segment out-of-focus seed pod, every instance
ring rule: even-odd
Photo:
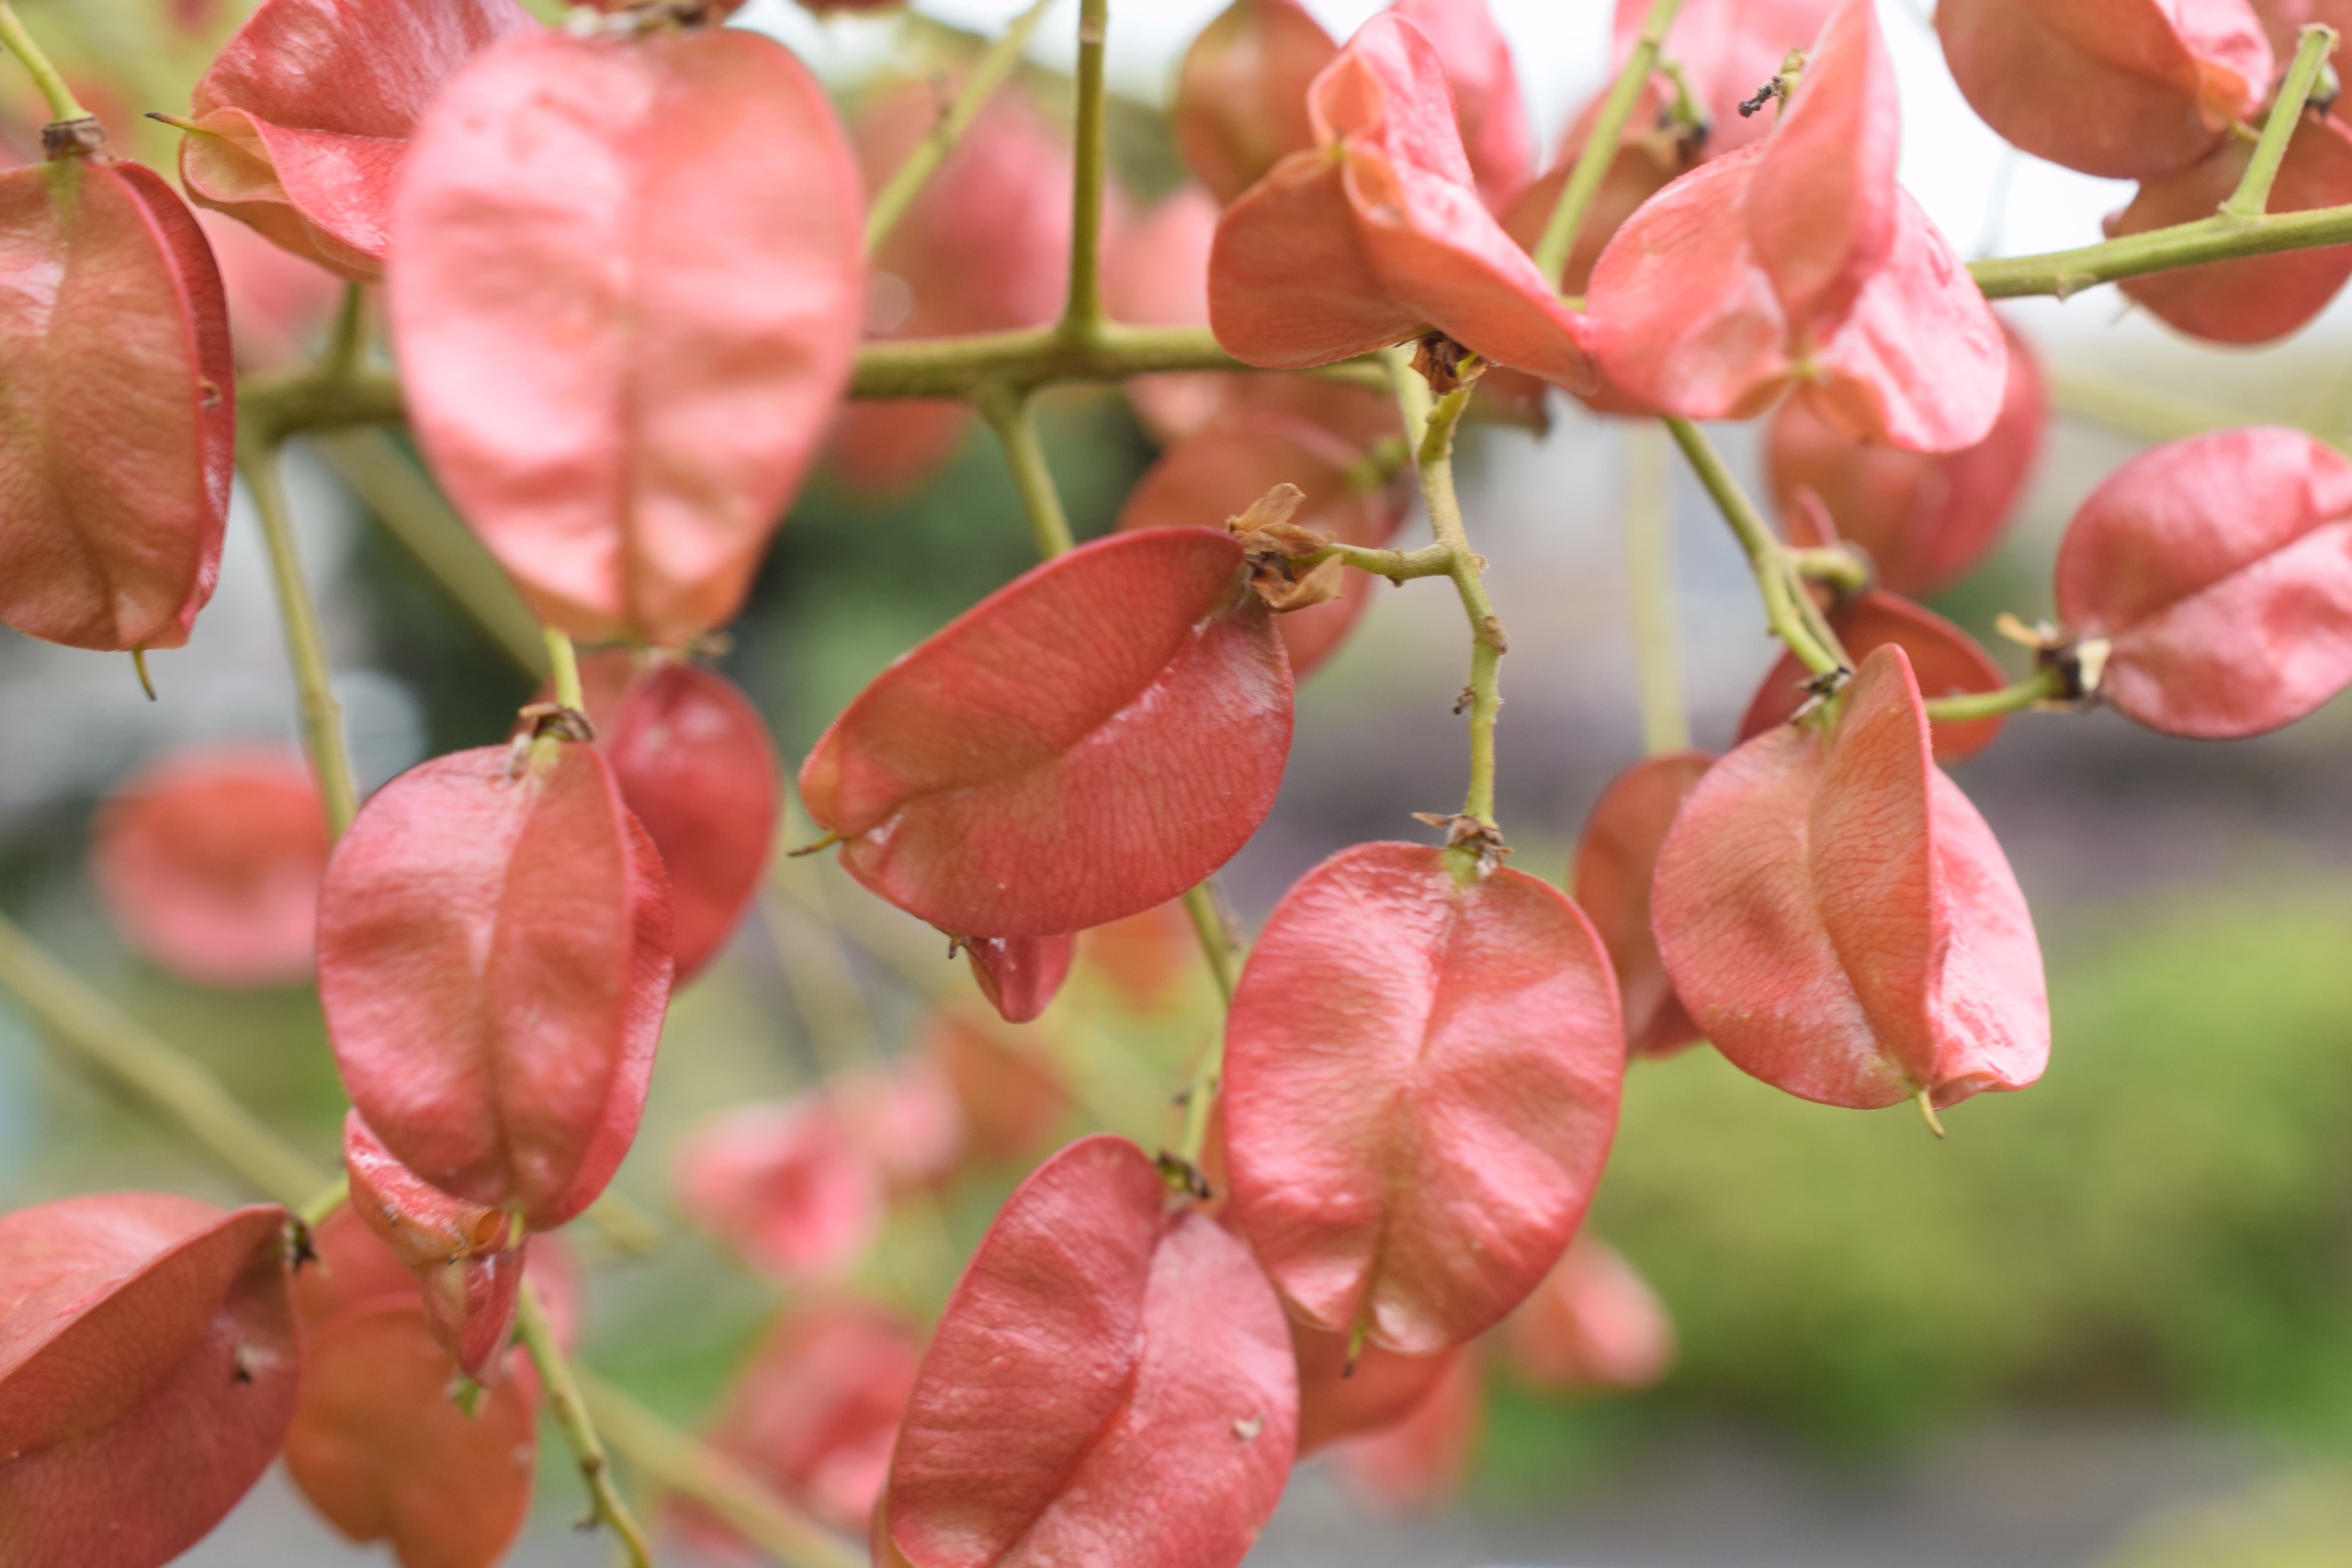
[[[1681,804],[1715,759],[1708,752],[1684,751],[1648,758],[1620,773],[1595,805],[1575,854],[1572,892],[1607,949],[1622,998],[1627,1049],[1634,1055],[1664,1056],[1696,1042],[1701,1034],[1673,993],[1652,930],[1651,894],[1658,852]]]
[[[1185,55],[1177,80],[1172,117],[1177,140],[1187,165],[1221,204],[1228,204],[1265,175],[1284,156],[1314,147],[1317,135],[1307,109],[1307,87],[1339,51],[1331,38],[1297,0],[1236,0],[1199,33]]]
[[[1672,1320],[1653,1289],[1615,1249],[1589,1232],[1581,1235],[1537,1290],[1505,1322],[1500,1334],[1502,1348],[1513,1371],[1536,1387],[1563,1392],[1601,1392],[1645,1388],[1662,1379],[1673,1365],[1678,1343]]]

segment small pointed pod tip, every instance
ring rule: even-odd
[[[1924,1087],[1917,1091],[1914,1099],[1928,1129],[1939,1141],[1945,1139],[1947,1134],[1935,1108],[1930,1090]]]
[[[138,681],[148,701],[152,703],[158,700],[158,694],[146,662],[145,650],[141,648],[134,648],[130,650]]]

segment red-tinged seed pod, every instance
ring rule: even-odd
[[[180,159],[181,180],[194,201],[241,220],[281,247],[356,282],[383,276],[395,196],[415,121],[445,84],[476,53],[507,38],[539,29],[516,0],[446,0],[422,6],[393,0],[264,0],[196,85]]]
[[[126,1193],[72,1198],[0,1216],[0,1564],[7,1568],[157,1568],[204,1537],[260,1477],[281,1446],[295,1405],[299,1352],[288,1288],[284,1210],[269,1206],[226,1212],[191,1199],[162,1194]]]
[[[1561,1392],[1631,1391],[1654,1385],[1671,1369],[1678,1350],[1673,1321],[1654,1290],[1614,1248],[1589,1232],[1579,1236],[1549,1276],[1503,1325],[1499,1338],[1505,1358],[1520,1377],[1536,1387]]]
[[[728,1245],[761,1273],[785,1280],[836,1280],[854,1266],[880,1231],[886,1197],[875,1164],[832,1101],[820,1091],[786,1101],[740,1105],[708,1118],[681,1137],[672,1156],[673,1190],[679,1209],[697,1228]]]
[[[1783,726],[1747,742],[1713,766],[1686,800],[1661,851],[1653,897],[1655,930],[1675,990],[1710,1042],[1740,1069],[1803,1099],[1861,1110],[1927,1097],[1939,1109],[1986,1090],[2022,1089],[2039,1077],[2048,1060],[2049,1020],[2040,953],[2027,905],[1997,842],[1967,798],[1933,762],[1919,692],[1901,646],[1890,643],[1871,655],[1844,691],[1833,727]]]
[[[1246,585],[1243,549],[1231,537],[1193,527],[1126,533],[1091,542],[1023,575],[890,666],[835,720],[803,763],[799,787],[812,819],[843,842],[842,864],[875,893],[944,931],[984,935],[1056,936],[1125,917],[1172,898],[1226,863],[1270,809],[1291,742],[1291,675],[1268,612]]]
[[[565,742],[543,759],[492,746],[437,758],[402,773],[368,800],[335,850],[322,894],[318,939],[320,998],[344,1082],[355,1107],[393,1157],[435,1187],[482,1206],[520,1210],[531,1229],[551,1228],[578,1213],[601,1192],[635,1135],[671,985],[668,895],[658,852],[624,803],[611,769],[593,747]]]
[[[1790,51],[1804,51],[1821,30],[1834,6],[1834,0],[1688,0],[1679,11],[1667,42],[1667,52],[1708,123],[1701,152],[1706,157],[1720,157],[1763,138],[1773,122],[1770,112],[1742,115],[1739,107],[1779,73]],[[1617,0],[1612,25],[1612,53],[1619,64],[1630,56],[1647,17],[1651,0]],[[1634,126],[1651,124],[1651,118],[1636,118]]]
[[[1842,0],[1815,43],[1796,100],[1765,140],[1680,177],[1625,221],[1594,266],[1588,296],[1592,348],[1603,377],[1632,403],[1691,419],[1747,418],[1763,412],[1792,388],[1831,424],[1853,436],[1917,451],[1952,451],[1984,441],[2000,412],[2007,381],[2006,351],[1997,321],[1943,236],[1894,178],[1900,119],[1893,67],[1870,0]]]
[[[1652,929],[1651,893],[1658,851],[1683,801],[1715,760],[1712,752],[1684,751],[1647,758],[1618,775],[1593,807],[1574,859],[1572,890],[1576,902],[1591,921],[1608,953],[1621,995],[1627,1050],[1634,1055],[1665,1057],[1702,1038],[1668,981]]]
[[[981,937],[958,939],[975,981],[988,1001],[1007,1022],[1024,1023],[1038,1018],[1057,995],[1067,977],[1075,955],[1075,934],[1038,937]]]
[[[1407,1354],[1429,1354],[1472,1338],[1500,1319],[1544,1277],[1574,1235],[1597,1184],[1615,1127],[1625,1058],[1622,1018],[1607,955],[1586,919],[1560,890],[1509,868],[1477,874],[1454,852],[1401,843],[1365,843],[1340,852],[1309,873],[1283,897],[1250,953],[1227,1020],[1224,1096],[1232,1224],[1247,1237],[1297,1318]]]
[[[2352,246],[2336,245],[2188,267],[2122,281],[2125,295],[2181,332],[2207,341],[2242,344],[2266,343],[2295,332],[2321,312],[2352,276]],[[2231,135],[2192,166],[2143,185],[2131,205],[2105,220],[2104,231],[2115,239],[2211,216],[2236,189],[2252,158],[2253,143]],[[2299,122],[2272,186],[2267,210],[2276,215],[2352,203],[2352,130],[2330,115],[2311,114]]]
[[[2126,179],[2157,178],[2188,166],[2226,136],[2233,120],[2252,117],[2273,81],[2274,58],[2247,0],[2080,0],[2056,6],[2031,0],[1956,0],[1937,7],[1935,21],[1953,78],[1971,105],[1995,130],[2021,150],[2086,174]]]
[[[1351,1354],[1348,1336],[1317,1329],[1293,1319],[1290,1324],[1300,1395],[1298,1450],[1301,1458],[1335,1442],[1393,1427],[1409,1417],[1436,1390],[1466,1348],[1457,1347],[1429,1356],[1406,1356],[1366,1343]]]
[[[1410,21],[1424,33],[1442,61],[1454,102],[1457,122],[1481,200],[1491,211],[1501,212],[1520,194],[1533,175],[1534,148],[1526,108],[1507,39],[1496,24],[1487,0],[1392,0],[1389,11]]]
[[[141,165],[99,155],[73,155],[0,175],[0,360],[11,367],[0,386],[0,463],[8,479],[0,497],[0,621],[48,641],[100,651],[179,648],[216,586],[234,461],[235,374],[221,278],[195,216],[162,179]]]
[[[1342,1443],[1333,1450],[1334,1469],[1343,1487],[1368,1509],[1386,1515],[1427,1514],[1454,1498],[1465,1475],[1485,1415],[1483,1357],[1476,1347],[1464,1347],[1461,1353],[1447,1359],[1442,1376],[1403,1421]]]
[[[1366,449],[1401,429],[1395,400],[1374,389],[1315,377],[1211,372],[1166,372],[1134,378],[1125,386],[1139,420],[1155,441],[1169,446],[1215,423],[1246,423],[1265,412],[1306,420],[1356,448]],[[1106,307],[1118,321],[1148,325],[1205,326],[1209,321],[1208,266],[1220,209],[1198,185],[1182,186],[1114,238],[1104,255],[1103,290]]]
[[[1286,157],[1226,210],[1216,235],[1210,264],[1210,321],[1219,343],[1244,362],[1267,368],[1305,369],[1389,345],[1434,329],[1487,359],[1584,392],[1595,385],[1584,320],[1564,308],[1527,255],[1481,205],[1441,58],[1420,29],[1400,16],[1373,17],[1315,80],[1308,100],[1318,145]]]
[[[1072,154],[1067,142],[1021,97],[1007,93],[990,100],[902,214],[873,258],[865,329],[872,339],[931,338],[1049,324],[1061,310],[1071,226]],[[828,472],[846,489],[871,497],[901,493],[926,481],[954,455],[972,417],[969,406],[958,400],[865,400],[845,401],[835,414],[827,451]],[[866,96],[853,120],[852,136],[867,191],[879,191],[938,121],[942,83],[899,83]]]
[[[1283,157],[1316,146],[1316,132],[1306,107],[1307,88],[1338,51],[1338,45],[1298,0],[1236,0],[1196,36],[1178,72],[1172,115],[1175,134],[1186,164],[1220,204],[1228,204],[1265,175]]]
[[[1919,453],[1855,439],[1825,416],[1807,399],[1791,398],[1775,412],[1767,433],[1767,458],[1770,485],[1781,510],[1794,522],[1805,491],[1817,497],[1835,524],[1836,534],[1868,551],[1880,586],[1912,598],[1932,594],[1967,574],[1997,543],[2012,517],[2040,453],[2047,423],[2048,398],[2038,357],[2020,333],[2003,321],[2007,368],[2000,412],[1990,432],[1975,445],[1948,453]]]
[[[581,672],[587,714],[627,805],[661,854],[670,890],[675,984],[694,976],[723,949],[756,891],[769,861],[780,798],[778,764],[765,721],[742,691],[716,672],[672,659],[643,660],[617,649],[582,659]]]
[[[2005,686],[2007,677],[1974,638],[1943,617],[1894,594],[1871,590],[1830,608],[1826,618],[1849,654],[1859,662],[1878,648],[1893,644],[1904,649],[1923,699],[1990,693]],[[1794,717],[1811,698],[1810,671],[1792,653],[1783,652],[1758,687],[1739,726],[1738,739],[1745,741]],[[1998,715],[1978,719],[1930,722],[1934,759],[1940,763],[1957,762],[1982,751],[1997,738],[2006,720]]]
[[[862,212],[855,165],[823,89],[782,45],[739,28],[617,38],[537,34],[511,39],[477,56],[419,121],[395,213],[390,316],[413,427],[438,478],[542,618],[583,639],[682,644],[732,618],[848,379],[863,313]]]
[[[179,750],[142,768],[102,806],[93,825],[90,879],[110,919],[132,948],[175,975],[207,986],[274,987],[305,978],[311,971],[318,894],[330,843],[317,791],[300,758],[273,748],[220,746]]]
[[[535,1403],[525,1376],[505,1378],[464,1408],[450,1395],[459,1370],[428,1325],[426,1313],[413,1301],[379,1299],[355,1304],[308,1328],[300,1396],[284,1449],[288,1472],[307,1499],[341,1535],[356,1543],[386,1541],[403,1568],[488,1568],[504,1556],[528,1515],[536,1465]]]
[[[836,1529],[860,1533],[866,1528],[886,1480],[897,1435],[921,1359],[921,1339],[914,1325],[897,1314],[854,1299],[789,1310],[767,1333],[733,1382],[720,1413],[703,1438],[708,1448],[735,1461],[792,1504]],[[691,1537],[734,1547],[741,1539],[705,1508],[686,1504],[677,1510]]]
[[[383,1303],[421,1307],[418,1277],[351,1205],[338,1207],[308,1232],[312,1260],[296,1271],[292,1296],[298,1320],[310,1331],[351,1308]],[[527,1278],[541,1298],[557,1345],[567,1349],[575,1342],[582,1315],[582,1282],[578,1261],[559,1237],[546,1235],[532,1237],[525,1251]],[[527,1364],[510,1349],[507,1371],[528,1373]]]
[[[1136,482],[1114,525],[1120,530],[1191,525],[1221,529],[1279,483],[1294,484],[1305,497],[1289,521],[1347,545],[1385,547],[1402,518],[1386,487],[1366,477],[1364,456],[1309,422],[1267,411],[1204,430],[1169,448]],[[1304,679],[1340,647],[1380,583],[1366,572],[1350,572],[1338,597],[1281,615],[1276,619],[1295,679]]]
[[[969,1141],[957,1089],[937,1062],[923,1055],[832,1077],[827,1083],[833,1105],[888,1194],[894,1196],[927,1188],[952,1175]]]
[[[1004,1204],[952,1295],[918,1373],[889,1473],[884,1543],[913,1568],[985,1568],[1005,1562],[1119,1562],[1132,1568],[1229,1568],[1239,1562],[1277,1502],[1293,1461],[1297,1395],[1292,1356],[1280,1306],[1242,1243],[1191,1208],[1174,1207],[1155,1164],[1125,1139],[1098,1134],[1069,1145],[1032,1174]]]
[[[1052,1134],[1070,1109],[1071,1096],[1057,1064],[1041,1051],[1023,1047],[980,1018],[952,1010],[937,1013],[925,1034],[924,1053],[937,1063],[957,1101],[971,1153],[983,1161],[1012,1161],[1033,1154]]]
[[[493,1385],[514,1324],[525,1268],[525,1233],[508,1212],[458,1200],[424,1181],[392,1157],[356,1111],[347,1114],[345,1129],[345,1164],[349,1179],[351,1209],[417,1278],[427,1322],[435,1340],[476,1383]]]
[[[2216,432],[2160,446],[2120,467],[2078,509],[2060,547],[2055,568],[2055,604],[2065,625],[2105,660],[2094,683],[2098,694],[2138,723],[2166,733],[2203,739],[2236,739],[2277,728],[2308,714],[2352,682],[2352,461],[2306,434],[2274,426]]]

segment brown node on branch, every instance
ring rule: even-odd
[[[1463,372],[1464,364],[1475,357],[1469,349],[1442,333],[1431,331],[1418,340],[1409,367],[1425,378],[1433,395],[1443,396],[1474,380],[1483,372],[1484,364],[1475,365],[1466,376]]]
[[[1464,813],[1449,815],[1414,812],[1415,820],[1446,830],[1446,849],[1467,851],[1476,856],[1479,872],[1482,875],[1495,870],[1511,852],[1497,826]]]
[[[550,702],[528,704],[518,710],[518,720],[527,728],[525,732],[532,740],[550,734],[562,739],[584,743],[593,742],[595,738],[594,725],[584,711]]]
[[[1155,1156],[1155,1166],[1171,1190],[1202,1202],[1211,1201],[1216,1194],[1198,1166],[1192,1161],[1162,1148]]]
[[[1289,521],[1305,500],[1297,486],[1283,482],[1274,486],[1238,516],[1228,519],[1227,529],[1246,551],[1252,591],[1276,613],[1286,613],[1329,601],[1342,592],[1345,566],[1337,556],[1322,556],[1334,543],[1329,536]]]
[[[2112,648],[2108,637],[2083,637],[2045,621],[2030,626],[2006,611],[1996,618],[1996,628],[2005,638],[2031,649],[2037,671],[2055,674],[2060,692],[2054,696],[2036,701],[2033,707],[2046,711],[2068,711],[2088,706],[2098,700],[2103,675]]]
[[[109,140],[104,126],[96,117],[85,117],[74,119],[52,121],[43,126],[41,136],[43,151],[49,162],[72,157],[103,154],[108,150]]]

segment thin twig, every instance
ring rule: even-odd
[[[314,436],[312,443],[341,479],[368,506],[380,523],[516,667],[536,679],[548,672],[539,626],[503,570],[421,469],[381,430],[353,430]]]
[[[1035,0],[976,61],[952,105],[893,174],[869,207],[864,245],[869,256],[877,251],[925,184],[955,149],[979,113],[1022,58],[1031,34],[1054,0]]]
[[[1815,614],[1792,565],[1787,547],[1776,536],[1700,430],[1688,421],[1668,415],[1663,422],[1743,547],[1758,582],[1770,627],[1815,675],[1831,675],[1848,668],[1842,653]]]
[[[597,1426],[611,1437],[616,1448],[660,1484],[701,1502],[757,1547],[792,1568],[865,1568],[866,1556],[788,1505],[729,1458],[692,1440],[621,1391],[583,1372],[577,1384]]]
[[[290,1208],[303,1206],[332,1179],[226,1091],[215,1075],[167,1043],[34,942],[19,926],[0,916],[0,987],[13,996],[49,1040],[96,1067],[170,1118],[200,1146],[260,1192]]]
[[[1625,425],[1622,450],[1625,467],[1624,505],[1628,592],[1645,752],[1652,756],[1689,750],[1691,742],[1674,618],[1671,542],[1670,461],[1664,434],[1645,421]]]
[[[1989,693],[1969,694],[1928,699],[1924,705],[1928,719],[1939,722],[1967,721],[2009,714],[2064,697],[2064,680],[2055,669],[2042,669],[2015,683]]]
[[[90,118],[89,111],[78,102],[67,83],[26,28],[11,4],[0,0],[0,44],[17,59],[34,81],[55,121],[76,121]]]
[[[1557,288],[1565,268],[1620,147],[1630,113],[1656,65],[1665,38],[1682,0],[1653,0],[1635,46],[1612,85],[1532,255],[1547,286]]]
[[[1025,395],[1001,393],[982,399],[979,408],[1001,440],[1041,556],[1050,559],[1073,548],[1073,538],[1065,511],[1038,436],[1033,399]]]
[[[1103,323],[1100,267],[1106,164],[1106,94],[1104,66],[1108,0],[1080,0],[1078,39],[1073,210],[1069,289],[1064,312],[1057,331],[1067,341],[1085,343]]]
[[[338,839],[357,812],[356,790],[342,728],[342,714],[333,688],[332,673],[309,584],[303,573],[279,476],[275,448],[242,443],[239,460],[264,534],[288,656],[299,694],[301,732],[319,786],[331,833]]]
[[[2220,209],[2223,216],[2246,220],[2264,216],[2275,181],[2319,75],[2338,39],[2334,28],[2314,23],[2301,28],[2298,49],[2237,188]]]
[[[590,1497],[594,1518],[614,1530],[632,1568],[651,1568],[651,1558],[642,1531],[612,1477],[607,1458],[572,1368],[561,1351],[535,1286],[527,1278],[522,1285],[516,1318],[516,1336],[539,1376],[549,1413],[567,1439]]]

